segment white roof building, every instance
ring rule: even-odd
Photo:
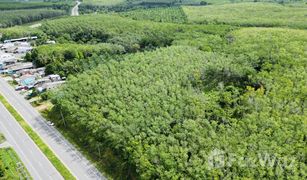
[[[14,43],[6,43],[2,45],[1,49],[5,50],[9,48],[11,48],[15,46]]]
[[[65,83],[65,81],[59,81],[55,82],[52,82],[43,84],[42,88],[46,89],[47,90],[53,89],[56,88]]]
[[[18,47],[15,51],[15,53],[21,53],[19,54],[23,53],[26,53],[32,50],[32,47]]]
[[[30,69],[34,67],[33,64],[34,63],[18,63],[14,65],[9,67],[8,70],[14,71],[14,72],[25,69]]]

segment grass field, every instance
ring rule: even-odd
[[[252,26],[275,27],[287,27],[307,29],[307,17],[306,19],[307,11],[307,6],[302,5],[301,7],[296,6],[292,7],[269,3],[239,3],[237,4],[228,4],[222,5],[202,6],[196,7],[190,6],[186,6],[182,8],[186,14],[189,22],[209,24],[214,22],[214,24],[219,23],[235,25],[240,26]]]
[[[69,179],[70,180],[75,179],[75,178],[65,166],[55,155],[51,149],[46,145],[36,132],[33,131],[33,130],[26,122],[11,105],[7,102],[5,98],[0,94],[0,101],[7,109],[18,122],[21,126],[31,138],[39,148],[46,156],[54,166],[65,179]]]
[[[30,175],[26,169],[24,167],[16,153],[12,148],[3,148],[1,149],[0,150],[0,179],[28,179],[26,178],[32,179]]]

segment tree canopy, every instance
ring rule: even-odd
[[[231,34],[234,40],[223,50],[229,54],[207,53],[191,47],[183,46],[175,46],[127,56],[123,61],[111,61],[101,65],[94,70],[70,79],[67,85],[55,93],[53,101],[54,106],[51,116],[59,116],[57,124],[63,125],[63,116],[67,126],[72,132],[83,132],[79,139],[95,153],[97,148],[106,153],[111,147],[113,155],[125,160],[129,164],[111,166],[116,169],[133,170],[142,179],[203,179],[220,177],[225,178],[260,178],[264,179],[283,178],[304,178],[306,170],[304,145],[306,140],[306,113],[304,109],[306,93],[306,54],[303,50],[306,46],[306,32],[297,30],[250,28],[236,31]],[[209,161],[215,149],[222,151],[227,163],[235,156],[246,158],[243,162],[237,159],[230,166],[212,167]],[[261,155],[275,158],[272,165]],[[290,159],[295,164],[290,164]]]

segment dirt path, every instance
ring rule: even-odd
[[[82,3],[78,1],[76,1],[77,4],[73,7],[71,12],[71,16],[79,16],[79,10],[78,12],[79,8],[79,5]]]

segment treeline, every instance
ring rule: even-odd
[[[68,11],[73,5],[73,3],[71,2],[65,3],[67,2],[0,2],[0,10],[12,10],[29,9],[37,9],[46,8],[59,9]]]
[[[136,21],[114,15],[96,15],[94,16],[68,17],[50,21],[43,23],[42,27],[38,28],[20,27],[18,26],[1,30],[2,36],[2,40],[27,36],[34,35],[39,37],[35,44],[38,45],[45,44],[48,39],[56,40],[57,45],[45,45],[37,47],[32,53],[28,53],[26,57],[27,61],[32,61],[38,66],[46,66],[48,74],[55,73],[65,76],[79,73],[96,66],[98,64],[106,62],[111,58],[121,58],[116,55],[139,52],[140,51],[153,50],[157,48],[173,45],[192,45],[204,51],[216,51],[216,46],[222,47],[227,42],[222,39],[234,27],[221,25],[191,25],[179,24],[157,23],[142,21]],[[99,50],[105,48],[99,43],[108,43],[110,47],[114,48],[114,52],[104,52]],[[104,56],[104,61],[101,61],[97,56]],[[70,54],[70,57],[63,54]],[[80,43],[79,46],[76,42]],[[115,55],[118,57],[113,57]]]
[[[124,53],[124,49],[121,45],[105,44],[97,44],[93,45],[79,44],[71,44],[63,43],[65,44],[47,45],[43,45],[36,48],[30,53],[27,54],[25,58],[26,60],[31,61],[38,67],[46,67],[46,74],[58,74],[64,77],[70,74],[74,74],[83,72],[85,70],[93,68],[100,64],[104,62],[113,55],[119,55]],[[103,61],[100,57],[99,61],[95,61],[95,59],[98,59],[97,56],[104,56]],[[90,58],[95,57],[97,58]]]
[[[35,51],[34,56],[28,56],[29,61],[31,59],[39,66],[49,65],[51,73],[60,73],[66,75],[71,73],[75,74],[76,72],[64,70],[61,69],[67,69],[62,62],[66,58],[56,56],[53,54],[63,54],[63,50],[80,51],[77,49],[89,47],[91,53],[97,43],[110,43],[117,47],[124,47],[123,52],[118,53],[132,53],[140,51],[151,50],[161,47],[173,45],[192,45],[204,51],[216,51],[217,46],[221,48],[227,42],[222,39],[227,33],[234,28],[230,26],[218,25],[192,25],[178,24],[160,23],[132,20],[113,15],[96,15],[94,16],[82,16],[77,18],[73,17],[63,18],[42,23],[42,27],[38,28],[14,27],[1,30],[3,40],[23,36],[35,35],[40,38],[35,42],[38,45],[43,44],[49,39],[55,40],[59,44],[55,45],[38,47]],[[82,64],[76,62],[75,68],[82,68]],[[52,61],[58,58],[61,63]],[[85,56],[78,56],[77,59],[81,59]],[[94,54],[101,55],[94,51]],[[81,45],[76,45],[77,41]]]
[[[157,8],[166,7],[177,7],[184,4],[187,5],[200,5],[202,4],[200,0],[155,0],[135,0],[129,1],[131,0],[127,0],[121,3],[106,5],[101,5],[98,3],[89,3],[85,2],[80,5],[80,12],[83,13],[89,13],[99,11],[109,11],[122,12],[130,10],[141,9]]]
[[[8,27],[16,25],[20,25],[22,24],[40,20],[42,19],[55,17],[65,15],[66,13],[65,11],[61,10],[41,9],[34,9],[32,10],[18,10],[4,11],[0,11],[0,15],[1,17],[0,22],[0,26],[1,28]]]
[[[305,91],[307,74],[305,70],[307,56],[304,49],[307,35],[305,31],[281,29],[253,28],[238,30],[228,35],[224,48],[215,53],[206,53],[196,48],[185,46],[162,48],[152,52],[147,52],[126,56],[124,61],[110,61],[101,65],[94,70],[69,79],[67,85],[53,94],[54,107],[49,116],[59,120],[55,123],[74,135],[75,139],[99,159],[106,162],[109,172],[120,172],[113,178],[124,179],[138,178],[143,179],[209,179],[220,178],[239,179],[243,178],[258,179],[304,179],[306,170],[305,157],[306,132]],[[214,164],[215,153],[222,155],[224,164]],[[273,157],[274,161],[266,163],[265,157]]]
[[[0,32],[2,35],[0,39],[0,41],[3,41],[8,39],[24,37],[29,36],[37,36],[40,38],[35,42],[39,42],[42,37],[46,37],[46,36],[42,31],[37,28],[32,28],[28,26],[13,26],[15,27],[4,28],[0,29]]]
[[[100,3],[96,0],[95,3],[91,3],[87,1],[86,1],[79,6],[79,11],[83,14],[97,12],[124,12],[133,10],[144,9],[157,8],[178,7],[183,5],[194,6],[203,6],[223,4],[229,4],[247,2],[260,3],[258,2],[274,3],[283,4],[281,5],[290,4],[295,4],[299,3],[302,5],[304,4],[304,0],[160,0],[126,0],[126,1],[115,3],[106,3],[104,2]]]
[[[209,25],[204,26],[202,25],[187,25],[162,23],[156,23],[132,20],[113,15],[89,15],[76,18],[64,18],[47,22],[42,25],[41,30],[53,39],[71,41],[83,43],[111,43],[121,45],[125,48],[126,52],[135,52],[141,50],[151,50],[157,47],[162,47],[171,45],[173,40],[185,38],[191,34],[195,33],[204,35],[209,34],[214,34],[221,37],[233,28],[231,26]]]
[[[177,24],[159,23],[155,23],[143,21],[136,21],[113,15],[97,15],[93,16],[84,16],[76,18],[65,18],[49,21],[45,23],[40,27],[41,33],[37,33],[40,39],[52,39],[61,44],[55,45],[41,46],[35,49],[32,54],[28,54],[27,59],[32,61],[39,66],[47,66],[47,73],[57,73],[66,76],[70,74],[74,74],[79,73],[88,68],[88,61],[90,61],[95,65],[103,63],[115,55],[133,53],[140,51],[153,50],[160,47],[165,47],[174,44],[184,44],[182,41],[193,39],[200,36],[206,39],[209,44],[217,44],[222,37],[233,28],[230,26],[223,26],[209,25],[205,26]],[[114,53],[97,52],[101,47],[98,43],[106,43],[113,44]],[[103,55],[105,60],[101,62],[97,56]],[[78,55],[79,53],[84,54],[88,54],[95,56],[89,59],[87,55]],[[66,57],[65,53],[70,53],[72,57]],[[5,37],[9,33],[3,33]],[[77,46],[75,42],[81,43]],[[214,51],[207,48],[208,51]],[[87,50],[91,53],[86,53]],[[190,36],[192,33],[193,37]]]

